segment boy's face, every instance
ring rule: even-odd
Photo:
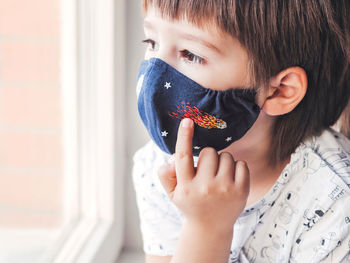
[[[205,26],[205,29],[199,28],[190,23],[185,20],[171,21],[161,17],[157,10],[150,7],[149,8],[144,20],[144,26],[145,38],[144,42],[148,44],[145,54],[145,59],[149,59],[153,57],[161,59],[197,83],[206,88],[214,90],[225,90],[235,88],[254,88],[252,78],[249,74],[249,66],[248,54],[246,50],[239,42],[239,41],[228,34],[223,32],[213,24]],[[261,149],[270,148],[269,142],[271,131],[275,118],[266,114],[263,109],[267,94],[259,91],[256,97],[256,102],[262,109],[257,120],[244,136],[224,150],[234,154],[239,159],[245,160],[251,157],[251,153],[258,149],[257,145],[261,145],[259,149],[266,155]]]
[[[199,28],[183,20],[175,21],[166,20],[154,9],[150,8],[145,17],[144,22],[145,42],[148,44],[145,55],[145,60],[154,57],[161,59],[179,71],[205,88],[216,90],[225,90],[233,88],[246,88],[250,87],[250,80],[248,72],[248,58],[246,50],[241,46],[239,42],[228,34],[221,31],[214,25],[209,26],[204,29]]]

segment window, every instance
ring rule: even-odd
[[[124,45],[124,2],[109,0],[35,0],[31,1],[3,0],[0,4],[0,226],[0,262],[22,262],[26,258],[26,263],[37,262],[113,262],[120,251],[123,239],[123,180],[124,164],[123,127],[118,125],[124,116],[123,93],[124,81],[123,66],[123,53],[117,50]]]

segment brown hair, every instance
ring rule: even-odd
[[[282,161],[289,157],[303,140],[313,135],[318,135],[325,129],[335,124],[348,103],[350,95],[350,4],[349,0],[217,0],[143,0],[143,7],[146,12],[149,6],[153,6],[160,10],[161,14],[168,19],[186,19],[191,23],[200,27],[204,27],[209,24],[214,23],[223,31],[238,39],[247,50],[251,66],[250,70],[257,87],[267,87],[270,78],[288,67],[299,66],[305,70],[308,78],[308,87],[305,97],[294,110],[287,114],[278,116],[274,128],[274,138],[271,148],[271,153],[272,162]],[[343,133],[348,133],[350,109],[342,117],[347,122],[342,128]]]

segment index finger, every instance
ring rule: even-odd
[[[177,179],[180,184],[183,182],[193,179],[195,175],[192,147],[192,141],[194,129],[194,125],[192,120],[188,118],[184,118],[181,122],[179,127],[175,151],[175,166]]]

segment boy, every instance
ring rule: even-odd
[[[329,127],[335,124],[349,101],[349,60],[350,5],[348,1],[281,1],[167,0],[144,0],[146,42],[148,46],[140,71],[138,85],[139,95],[138,106],[141,117],[156,145],[152,141],[135,154],[133,176],[140,216],[146,262],[336,262],[350,262],[350,143],[347,138]],[[175,161],[170,161],[170,154],[175,153]]]

